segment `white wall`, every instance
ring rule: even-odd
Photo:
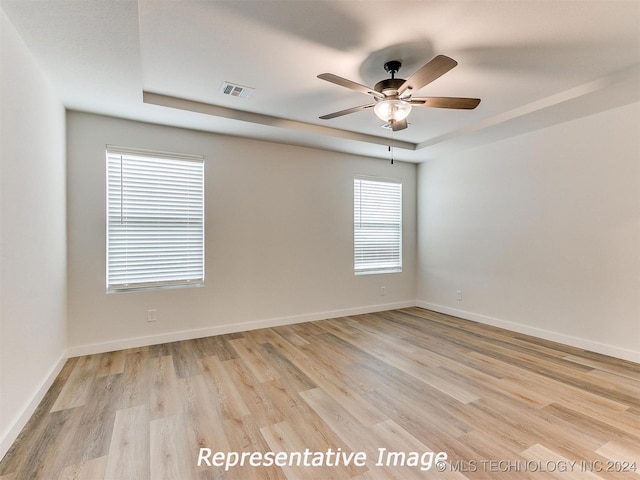
[[[66,347],[66,237],[65,176],[65,112],[57,97],[4,13],[0,10],[1,41],[0,46],[0,292],[0,459],[21,429],[60,367]]]
[[[418,172],[419,256],[417,297],[421,306],[630,359],[640,362],[640,104],[633,104],[421,164]],[[456,290],[462,290],[462,301],[456,300]]]
[[[415,299],[415,165],[398,162],[391,166],[389,162],[305,148],[152,125],[70,111],[67,117],[68,129],[69,340],[71,355],[132,345],[238,330],[263,325],[298,321],[413,304]],[[206,180],[206,287],[116,294],[105,294],[105,144],[205,155]],[[366,174],[402,178],[404,183],[404,271],[399,274],[357,276],[353,275],[353,174]],[[147,323],[145,313],[152,308],[157,310],[157,323]],[[380,296],[380,286],[386,286],[386,295]]]

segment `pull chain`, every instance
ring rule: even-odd
[[[124,171],[123,164],[123,155],[120,155],[120,223],[124,225],[124,184],[123,169]]]
[[[391,143],[389,146],[389,150],[391,158],[391,163],[393,166],[394,162],[394,133],[393,128],[392,126],[391,135]]]

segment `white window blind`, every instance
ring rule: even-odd
[[[354,266],[355,274],[381,273],[402,272],[402,184],[397,181],[382,181],[355,177],[354,182]]]
[[[107,146],[107,291],[131,290],[171,286],[202,285],[204,281],[204,158],[125,149]]]

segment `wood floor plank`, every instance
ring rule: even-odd
[[[382,454],[378,453],[377,462],[381,455],[383,458],[381,463],[395,464],[395,458],[392,460],[384,457],[389,451],[406,453],[415,452],[419,452],[421,456],[428,452],[439,453],[438,449],[426,445],[419,440],[392,420],[387,420],[372,427],[372,431],[381,439],[385,439],[387,451]],[[420,463],[417,467],[402,468],[408,478],[424,479],[426,473],[420,468],[429,466],[430,475],[443,479],[460,480],[466,479],[466,476],[459,472],[450,471],[449,469],[439,473],[437,469],[431,464],[425,463],[424,465]]]
[[[378,368],[392,368],[380,361],[375,357],[365,352],[351,344],[331,334],[324,334],[316,338],[312,348],[305,350],[310,361],[316,364],[320,367],[329,370],[333,369],[336,364],[340,364],[340,379],[361,393],[374,390],[377,383],[376,375],[364,375],[362,365],[374,365]],[[336,350],[341,354],[335,354]]]
[[[160,344],[154,345],[149,346],[149,354],[150,358],[154,358],[162,356],[166,356],[171,355],[170,345],[169,343]]]
[[[199,358],[211,356],[216,356],[216,345],[211,340],[212,337],[203,337],[201,338],[194,339],[188,342],[193,350],[195,355]]]
[[[65,409],[52,412],[42,419],[42,428],[37,430],[30,438],[26,439],[24,445],[28,447],[20,457],[16,459],[18,461],[14,465],[15,470],[12,471],[2,468],[3,473],[18,473],[17,478],[34,479],[42,479],[47,477],[47,472],[51,471],[60,466],[60,461],[53,465],[46,464],[55,456],[49,455],[53,451],[60,451],[61,445],[66,442],[68,430],[64,427],[78,419],[76,409]]]
[[[635,375],[627,374],[628,372],[624,374],[614,373],[607,370],[594,370],[588,373],[588,376],[593,378],[602,379],[606,384],[611,385],[615,388],[617,388],[619,384],[624,386],[636,395],[640,397],[640,370]]]
[[[105,353],[99,356],[99,369],[97,375],[98,377],[119,374],[124,372],[125,362],[126,356],[123,350]]]
[[[561,419],[579,429],[583,434],[583,438],[588,436],[593,438],[602,443],[608,439],[612,439],[626,441],[632,443],[640,444],[640,436],[639,432],[630,432],[625,429],[620,429],[603,420],[599,417],[589,416],[564,405],[552,404],[543,409],[544,413],[552,414],[557,419]]]
[[[108,456],[103,456],[87,461],[83,463],[70,466],[67,467],[63,470],[58,478],[60,480],[103,480],[105,476],[107,461]]]
[[[569,471],[571,460],[564,457],[540,444],[535,444],[522,452],[522,455],[525,459],[536,462],[540,462],[541,465],[545,465],[546,471],[544,473],[546,477],[561,480],[567,479],[567,471],[549,471],[559,465],[565,465]],[[602,477],[588,471],[580,471],[580,466],[576,464],[570,474],[576,478],[588,480],[603,480]]]
[[[290,341],[293,335],[287,335],[283,332],[279,330],[277,331],[274,330],[275,335],[271,339],[269,343],[280,352],[280,354],[292,362],[296,362],[307,356],[303,348],[309,342],[297,342],[294,337],[294,342]]]
[[[232,380],[227,367],[214,355],[209,357],[204,357],[200,359],[201,370],[203,373],[203,378],[207,380],[213,388],[215,393],[215,398],[225,419],[234,419],[238,420],[251,413],[239,391]]]
[[[474,352],[468,355],[483,358],[486,362],[490,362],[497,366],[501,366],[505,373],[504,377],[508,382],[534,389],[539,392],[546,394],[551,403],[578,405],[582,408],[587,409],[594,415],[600,410],[608,412],[614,411],[621,412],[627,410],[629,406],[617,400],[603,397],[587,389],[569,385],[559,380],[509,364],[478,352]]]
[[[467,458],[473,458],[478,459],[478,465],[482,465],[482,462],[488,459],[497,459],[516,462],[523,459],[517,450],[519,445],[512,441],[505,441],[501,438],[499,442],[492,442],[493,435],[488,432],[477,429],[455,439],[471,451],[471,457],[457,455],[455,458],[462,459],[463,461]],[[490,473],[483,478],[493,478],[493,475]],[[525,472],[524,477],[530,477]]]
[[[314,409],[318,416],[324,419],[333,430],[352,451],[363,450],[370,454],[375,453],[377,446],[372,443],[369,429],[363,425],[338,402],[321,388],[314,388],[300,393],[300,395],[309,406]]]
[[[371,425],[385,419],[376,409],[371,407],[364,399],[360,393],[351,389],[349,384],[344,382],[333,368],[328,370],[307,358],[302,361],[298,366],[305,375],[312,380],[314,384],[322,388],[330,395],[339,402],[353,415],[364,424]]]
[[[232,347],[229,342],[232,338],[237,338],[230,335],[223,335],[221,336],[209,337],[206,339],[211,345],[213,351],[213,355],[216,355],[221,361],[232,360],[238,358],[237,352]]]
[[[105,480],[116,480],[127,479],[150,480],[150,448],[149,409],[145,404],[120,410],[116,414],[105,474]]]
[[[244,400],[245,405],[249,408],[256,424],[260,427],[280,422],[285,420],[284,410],[280,406],[275,404],[272,399],[268,397],[258,380],[254,376],[243,361],[239,359],[228,360],[224,362],[233,383],[238,390]]]
[[[188,376],[200,374],[197,361],[198,358],[193,347],[196,341],[182,341],[170,343],[169,347],[176,374],[180,379]]]
[[[347,367],[357,363],[361,355],[362,350],[358,349],[357,346],[345,341],[331,333],[327,333],[322,335],[317,336],[312,346],[304,348],[305,356],[312,356],[314,361],[320,361],[329,362]],[[345,348],[346,345],[353,347],[351,348]]]
[[[169,416],[174,416],[182,411],[182,407],[178,391],[178,379],[175,372],[174,363],[171,356],[161,356],[153,358],[149,358],[150,380],[149,392],[150,398],[150,418],[153,420]]]
[[[179,380],[179,385],[184,411],[183,418],[188,434],[188,449],[196,456],[200,448],[215,448],[222,451],[228,451],[229,446],[222,430],[222,416],[218,404],[210,402],[209,399],[214,398],[214,393],[207,381],[202,375],[193,375]]]
[[[640,365],[419,308],[412,308],[360,315],[129,349],[69,359],[12,447],[0,462],[0,480],[76,479],[105,480],[240,480],[371,479],[538,480],[542,478],[575,479],[640,480],[640,470],[601,473],[594,468],[610,462],[640,461]],[[366,452],[369,461],[364,467],[255,467],[247,464],[225,470],[219,466],[195,465],[201,448],[224,454],[239,453],[341,449],[345,452]],[[397,451],[429,450],[446,452],[452,462],[444,472],[423,472],[414,466],[379,466],[374,464],[380,448]],[[534,462],[579,462],[586,470],[566,476],[556,472],[502,472],[489,469],[482,462],[495,460]],[[475,462],[476,470],[460,469]]]
[[[381,360],[413,376],[419,380],[463,403],[468,403],[480,398],[476,393],[469,389],[450,381],[447,374],[440,368],[445,362],[436,355],[429,352],[417,352],[409,350],[399,342],[394,342],[390,339],[385,341],[375,337],[362,331],[356,337],[340,336],[345,340],[372,354]],[[338,331],[336,335],[342,335]]]
[[[330,445],[323,444],[322,440],[309,429],[301,429],[304,425],[295,425],[286,421],[267,427],[263,427],[260,431],[273,452],[304,452],[308,447],[311,452],[325,452]],[[337,480],[348,479],[364,471],[364,467],[344,466],[329,467],[320,465],[304,467],[306,466],[295,464],[281,467],[289,480],[324,480],[329,478]],[[331,445],[336,449],[340,446]]]
[[[301,347],[309,344],[309,342],[296,333],[293,329],[288,326],[278,327],[277,333],[294,346]]]
[[[68,439],[63,439],[67,444],[64,448],[67,452],[68,461],[64,465],[83,464],[96,458],[108,455],[112,432],[116,414],[119,407],[117,397],[122,389],[122,375],[110,375],[97,378],[93,386],[92,394],[83,408],[77,410],[80,416],[79,423]],[[79,444],[83,445],[82,449],[74,448]]]
[[[621,440],[613,440],[608,442],[596,450],[597,453],[612,461],[625,462],[637,462],[637,472],[640,472],[640,442],[632,442]]]
[[[362,478],[415,478],[417,474],[419,478],[424,478],[424,473],[410,472],[405,469],[376,465],[380,447],[390,450],[402,450],[392,436],[380,426],[389,420],[382,422],[371,427],[365,427],[330,396],[321,389],[317,388],[301,393],[306,402],[324,419],[329,423],[332,428],[353,451],[365,451],[369,460],[369,474],[363,474]],[[450,474],[444,473],[433,478],[467,478],[456,472]],[[415,448],[421,447],[420,441],[416,439]],[[429,478],[436,473],[432,471]],[[425,433],[423,429],[420,433]]]
[[[247,338],[240,339],[236,339],[229,342],[251,371],[258,380],[258,381],[263,382],[272,380],[278,376],[278,374],[270,365],[261,351],[259,345]]]
[[[90,394],[93,382],[98,373],[97,368],[99,364],[99,356],[86,356],[78,359],[78,362],[70,375],[51,410],[52,411],[57,411],[84,405]]]
[[[37,440],[43,436],[47,428],[48,422],[48,417],[55,402],[76,365],[79,358],[71,358],[66,361],[61,371],[58,375],[31,417],[13,444],[0,462],[0,475],[4,475],[19,470],[34,450],[34,445]]]
[[[584,351],[579,354],[565,355],[565,359],[588,366],[603,372],[607,372],[626,377],[633,380],[637,383],[640,379],[640,366],[635,363],[599,354],[592,352]]]
[[[41,455],[37,455],[34,459],[32,466],[35,467],[30,473],[29,479],[45,479],[56,476],[67,466],[75,462],[75,452],[73,448],[76,444],[74,435],[80,425],[80,421],[83,410],[83,406],[59,411],[67,413],[65,421],[57,426],[54,437],[57,441],[46,444]],[[46,439],[51,432],[48,432]]]
[[[282,380],[287,383],[293,385],[293,390],[297,392],[307,390],[316,387],[316,385],[309,377],[284,355],[277,349],[273,347],[270,343],[267,343],[262,346],[265,352],[269,357],[271,363],[281,372],[279,378],[274,379],[274,381]]]
[[[368,402],[387,417],[392,419],[406,428],[409,424],[411,431],[418,430],[425,432],[436,431],[440,429],[455,437],[461,436],[472,428],[465,420],[464,416],[459,414],[454,405],[462,406],[459,402],[425,384],[411,384],[412,377],[402,375],[394,372],[385,372],[384,380],[380,384],[375,391],[365,396]],[[398,391],[403,391],[403,395],[396,395]]]
[[[194,459],[194,451],[189,449],[188,437],[186,429],[186,423],[181,412],[175,415],[161,417],[150,422],[150,476],[151,480],[163,479],[196,480],[196,463]]]
[[[273,329],[269,328],[264,328],[248,331],[243,333],[243,337],[250,340],[255,343],[258,344],[272,343],[272,342],[277,340],[279,336]]]
[[[265,453],[272,451],[267,443],[251,415],[245,416],[240,419],[234,419],[226,420],[224,424],[224,431],[230,447],[230,451],[237,452],[246,451],[246,446],[251,444],[251,451]],[[253,467],[249,465],[235,467],[225,474],[225,480],[244,480],[252,478],[259,478],[262,480],[286,480],[287,477],[280,467],[275,466],[265,467]],[[220,478],[220,468],[210,470],[211,473],[215,473]]]
[[[147,350],[139,349],[126,350],[125,365],[124,373],[122,374],[121,391],[117,394],[117,400],[119,408],[128,408],[140,405],[149,405],[151,374],[149,367],[151,360]]]

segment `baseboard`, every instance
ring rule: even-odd
[[[68,357],[65,351],[54,366],[49,372],[39,386],[31,399],[16,418],[9,429],[2,433],[2,437],[0,443],[0,459],[3,458],[17,438],[20,433],[27,423],[62,369]]]
[[[102,353],[112,351],[184,340],[241,332],[259,329],[327,319],[355,315],[412,307],[416,305],[415,301],[399,302],[338,310],[252,321],[248,322],[215,326],[205,328],[172,332],[158,335],[130,338],[107,342],[81,345],[69,347],[67,351],[69,357]]]
[[[416,306],[429,310],[501,328],[519,333],[525,334],[594,352],[637,363],[640,363],[640,352],[635,351],[598,342],[525,325],[515,323],[484,315],[435,304],[422,301],[416,301]]]
[[[512,322],[480,314],[417,300],[375,305],[276,318],[233,324],[214,326],[201,329],[178,331],[158,335],[129,338],[120,340],[68,347],[67,356],[72,357],[101,353],[118,350],[225,334],[313,321],[405,308],[416,306],[430,310],[532,336],[634,362],[640,363],[640,352],[635,351],[598,342]]]

